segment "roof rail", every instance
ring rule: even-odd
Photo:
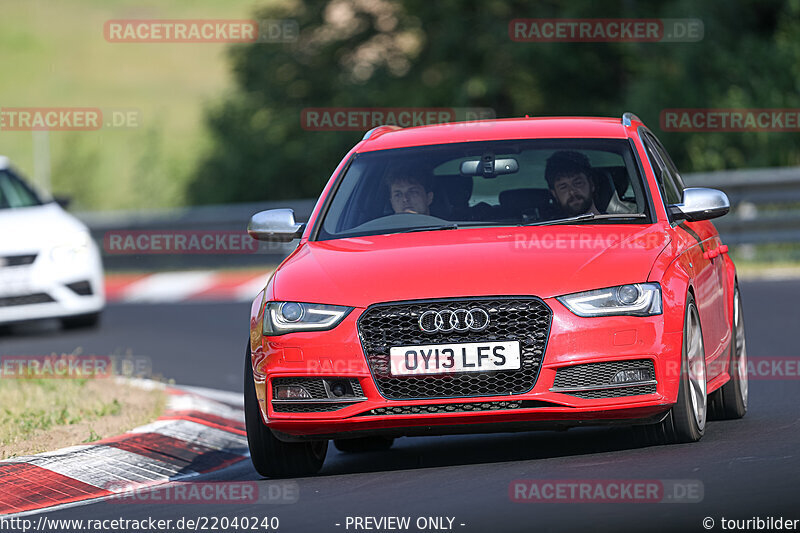
[[[622,117],[622,125],[625,126],[630,126],[633,120],[640,122],[642,122],[641,119],[634,114],[630,112],[625,112]]]
[[[390,131],[402,129],[400,126],[394,125],[381,125],[367,131],[361,140],[363,141],[367,140],[374,136]]]

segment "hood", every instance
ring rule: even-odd
[[[651,225],[601,225],[477,228],[372,236],[303,243],[279,268],[273,280],[274,299],[365,307],[378,302],[432,298],[503,295],[533,295],[546,298],[569,293],[629,283],[646,281],[654,261],[669,241],[664,225],[660,223]]]
[[[0,255],[11,255],[17,253],[28,253],[37,252],[58,242],[62,242],[71,235],[82,232],[88,232],[86,226],[73,216],[67,213],[55,202],[36,206],[7,209],[0,209]]]

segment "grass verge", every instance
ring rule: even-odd
[[[162,413],[167,398],[163,390],[147,390],[112,379],[1,379],[0,384],[0,396],[3,400],[0,410],[0,459],[49,451],[69,446],[93,442],[100,439],[114,436],[152,421]]]

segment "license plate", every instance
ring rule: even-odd
[[[30,291],[30,268],[26,267],[6,267],[0,269],[0,296],[25,294]]]
[[[394,376],[473,372],[482,372],[519,369],[521,367],[519,341],[506,341],[504,342],[484,342],[390,347],[390,373]]]

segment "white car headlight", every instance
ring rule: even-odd
[[[81,232],[69,235],[65,238],[61,239],[58,243],[54,244],[50,250],[50,257],[54,263],[62,263],[76,260],[81,258],[88,253],[91,245],[91,236],[87,233]]]
[[[576,315],[583,317],[607,316],[616,315],[643,316],[657,315],[662,313],[661,289],[659,283],[639,283],[619,286],[571,294],[556,298]]]
[[[354,308],[340,306],[320,304],[289,302],[268,302],[265,307],[262,330],[264,336],[274,336],[292,332],[329,330],[337,326]]]

